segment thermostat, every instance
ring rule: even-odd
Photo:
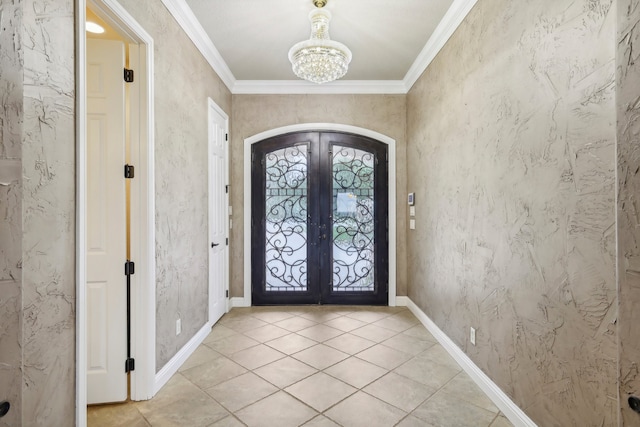
[[[413,206],[414,204],[414,193],[409,193],[408,196],[408,204],[409,206]]]

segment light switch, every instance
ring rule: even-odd
[[[412,228],[412,230],[416,228],[415,223],[415,219],[410,219],[409,226],[411,230]]]
[[[415,206],[410,206],[409,213],[411,217],[415,217],[416,215]]]

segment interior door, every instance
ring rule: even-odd
[[[253,145],[252,157],[252,301],[256,304],[386,304],[388,300],[388,228],[387,153],[386,145],[371,139],[355,135],[330,132],[307,132],[278,136]]]
[[[126,206],[123,167],[125,163],[124,89],[123,72],[125,57],[124,43],[118,41],[87,39],[87,255],[87,396],[88,404],[123,401],[127,399],[127,376],[125,372],[126,346],[126,285],[124,273],[124,263],[126,259]]]
[[[209,320],[213,324],[226,312],[227,302],[226,290],[228,289],[228,207],[227,178],[227,140],[226,136],[227,120],[210,102],[209,109],[209,235],[210,240],[209,259]]]

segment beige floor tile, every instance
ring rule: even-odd
[[[482,391],[473,380],[469,377],[467,373],[463,371],[457,375],[440,390],[484,409],[485,409],[496,414],[500,411],[495,405]]]
[[[238,335],[239,333],[235,331],[224,326],[225,325],[216,324],[212,329],[208,336],[202,342],[206,344],[217,340],[229,337],[229,336]]]
[[[233,361],[250,370],[252,370],[282,358],[286,356],[286,355],[263,344],[259,344],[259,345],[242,350],[235,353],[228,357]]]
[[[303,425],[303,427],[340,427],[339,425],[322,415],[319,415],[313,419]]]
[[[314,340],[318,342],[323,342],[325,341],[343,334],[344,332],[339,330],[322,324],[318,324],[308,328],[301,330],[297,332],[298,334]]]
[[[326,373],[340,380],[357,388],[361,388],[389,372],[385,369],[363,360],[353,357],[349,358],[325,370]]]
[[[411,412],[433,394],[436,390],[420,383],[394,373],[389,373],[363,389],[366,392],[381,400],[393,405],[407,412]]]
[[[255,340],[263,343],[286,335],[290,334],[291,332],[282,328],[272,325],[267,325],[262,327],[244,332],[244,336],[245,335]]]
[[[220,354],[205,345],[200,345],[179,369],[180,372],[213,360],[222,357]]]
[[[460,368],[458,364],[440,344],[436,344],[418,355],[417,358],[427,359],[431,360],[443,366],[446,366],[453,369],[460,370]]]
[[[438,389],[444,385],[460,372],[460,367],[456,369],[438,364],[430,359],[415,357],[409,361],[394,370],[395,373],[417,381],[434,389]]]
[[[295,316],[293,313],[276,310],[271,310],[269,311],[265,311],[254,313],[252,313],[252,317],[256,318],[262,321],[269,323],[273,323],[287,319]]]
[[[411,355],[379,344],[369,348],[357,354],[356,357],[377,365],[386,369],[391,370],[411,359]]]
[[[237,412],[236,416],[249,427],[295,427],[303,424],[307,421],[316,416],[317,412],[297,400],[291,396],[284,392],[280,391]]]
[[[291,334],[266,342],[265,344],[283,353],[290,355],[298,352],[317,344],[316,342],[312,340],[302,336],[295,334]]]
[[[248,337],[239,334],[220,339],[206,344],[209,347],[221,354],[228,356],[232,354],[250,347],[255,346],[259,344],[258,342]]]
[[[513,425],[504,415],[500,414],[499,414],[491,424],[490,427],[513,427]]]
[[[365,311],[356,311],[346,315],[348,317],[366,323],[372,323],[378,321],[382,319],[390,316],[391,314],[390,312],[386,312],[374,311],[367,310]]]
[[[408,329],[401,334],[406,335],[419,339],[423,341],[427,341],[437,343],[437,340],[423,325],[419,324]]]
[[[381,327],[392,330],[396,332],[403,332],[417,324],[418,320],[414,317],[405,316],[401,315],[396,315],[387,317],[371,324]]]
[[[333,348],[322,344],[319,344],[292,355],[291,356],[317,369],[322,370],[343,360],[349,357],[349,355]]]
[[[362,321],[345,316],[342,316],[337,318],[324,322],[324,325],[329,326],[342,331],[347,332],[351,331],[364,326],[368,324]]]
[[[422,420],[411,415],[406,416],[401,422],[396,425],[396,427],[434,427],[436,426],[431,426],[423,420]]]
[[[224,326],[240,333],[267,325],[268,323],[261,320],[251,316],[238,319],[234,319],[224,323]]]
[[[134,403],[136,407],[153,427],[176,426],[200,426],[205,427],[227,416],[228,412],[213,399],[181,375],[176,373],[152,400]]]
[[[316,373],[317,370],[297,360],[290,357],[287,357],[257,369],[253,372],[280,388],[284,388],[290,385]]]
[[[341,317],[341,314],[331,311],[327,311],[319,310],[318,311],[308,312],[302,314],[299,316],[318,323],[322,323],[336,318]]]
[[[219,384],[205,391],[229,411],[234,412],[278,391],[279,389],[256,375],[250,372]]]
[[[381,327],[369,324],[361,328],[356,329],[351,331],[351,334],[373,341],[378,343],[386,340],[396,335],[397,333],[388,329],[382,328]]]
[[[417,355],[421,353],[434,345],[434,343],[427,341],[418,340],[412,337],[403,334],[399,334],[381,343],[386,346],[403,352],[409,354],[413,356]]]
[[[123,403],[121,404],[116,404],[93,406],[87,407],[87,423],[88,427],[149,427],[150,425],[136,408],[135,406],[129,403]]]
[[[366,339],[349,333],[344,334],[330,340],[324,342],[324,344],[332,347],[344,352],[352,355],[360,352],[365,349],[376,345],[376,342],[372,341]]]
[[[230,415],[225,418],[210,425],[209,427],[244,427],[245,425],[232,415]]]
[[[496,414],[461,400],[454,396],[442,392],[438,392],[413,411],[412,415],[426,421],[435,426],[481,427],[488,426],[494,419]]]
[[[225,357],[221,357],[206,363],[184,371],[182,373],[186,378],[203,390],[214,386],[222,382],[243,374],[247,372],[246,369]]]
[[[326,411],[324,415],[343,426],[356,427],[389,426],[393,426],[404,417],[407,416],[405,412],[367,394],[362,392],[358,392]]]
[[[312,321],[308,319],[297,316],[290,318],[275,323],[274,325],[287,330],[291,332],[296,332],[300,330],[308,328],[318,323]]]
[[[285,391],[308,405],[321,412],[325,410],[358,390],[326,374],[320,372],[286,388]]]

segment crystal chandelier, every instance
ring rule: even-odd
[[[321,8],[326,5],[327,0],[312,0],[317,9],[312,10],[308,16],[311,23],[311,39],[296,43],[290,50],[288,55],[292,65],[293,72],[300,78],[319,84],[333,81],[345,76],[352,57],[351,51],[343,44],[329,39],[329,23],[331,16],[329,11]]]

